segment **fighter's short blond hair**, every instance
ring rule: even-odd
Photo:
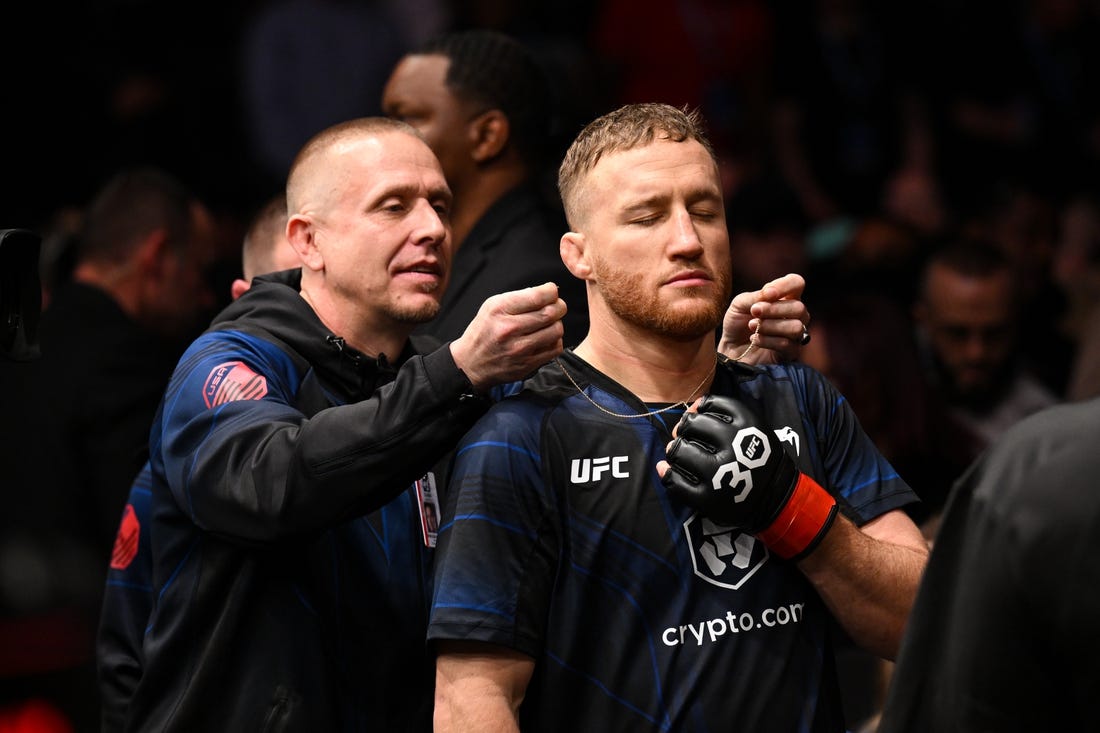
[[[595,119],[583,128],[568,149],[559,168],[558,189],[570,227],[576,228],[583,202],[583,192],[579,186],[583,176],[593,169],[604,155],[649,144],[656,139],[665,139],[676,142],[695,140],[705,148],[717,165],[717,159],[712,145],[706,135],[704,121],[697,110],[681,109],[662,103],[641,103],[626,105]]]

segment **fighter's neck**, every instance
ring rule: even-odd
[[[575,348],[574,352],[594,367],[628,389],[643,402],[650,403],[689,401],[706,392],[709,388],[716,357],[714,337],[705,337],[687,342],[676,340],[653,338],[642,340],[596,339],[591,334]],[[695,388],[696,394],[687,394]]]

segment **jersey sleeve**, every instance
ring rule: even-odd
[[[917,496],[864,431],[848,400],[822,375],[808,367],[798,371],[801,376],[806,407],[819,450],[819,459],[825,471],[824,485],[840,500],[846,514],[859,526],[887,512],[918,501]]]
[[[463,440],[455,456],[435,561],[435,587],[428,635],[430,640],[470,640],[499,644],[536,657],[544,636],[544,620],[556,572],[560,527],[553,513],[552,488],[544,482],[538,433],[542,410],[524,401],[508,400],[494,407]]]
[[[263,339],[231,330],[206,333],[185,353],[169,385],[151,440],[152,461],[162,473],[176,503],[200,529],[245,542],[271,542],[301,533],[317,531],[370,512],[388,503],[452,448],[464,431],[485,411],[485,401],[472,395],[468,384],[445,347],[425,357],[412,357],[398,371],[395,379],[358,403],[328,407],[308,416],[297,407],[296,394],[306,375],[284,351]]]

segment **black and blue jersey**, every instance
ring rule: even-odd
[[[668,414],[628,418],[611,416],[580,394],[563,369],[606,411],[630,416],[649,409],[620,386],[568,351],[529,379],[520,393],[499,403],[467,434],[456,453],[436,562],[430,640],[473,640],[498,644],[534,657],[537,666],[520,711],[523,731],[844,731],[844,725],[830,643],[831,616],[809,581],[791,564],[774,556],[755,538],[709,522],[667,494],[655,470],[670,437]],[[915,495],[870,442],[843,397],[818,373],[800,364],[751,368],[722,359],[711,392],[739,397],[755,408],[803,470],[839,499],[843,512],[859,525],[915,500]]]

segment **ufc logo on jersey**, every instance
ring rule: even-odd
[[[629,472],[625,469],[629,456],[572,459],[570,475],[571,483],[579,484],[599,481],[604,474],[610,472],[612,478],[629,478]]]

